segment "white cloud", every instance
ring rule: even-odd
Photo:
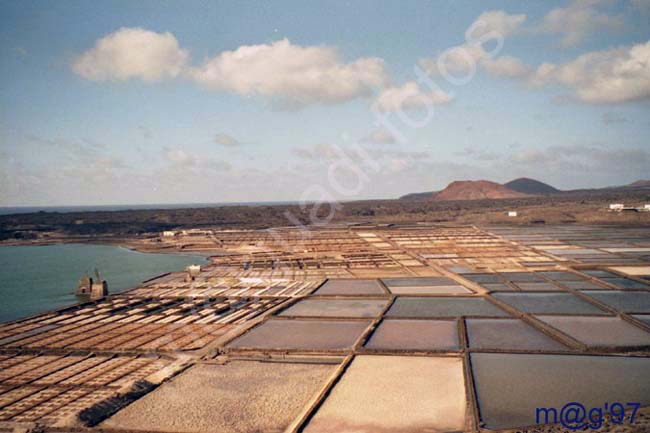
[[[562,35],[562,45],[566,47],[574,46],[580,43],[588,36],[594,33],[608,30],[621,28],[623,25],[623,20],[621,16],[611,16],[596,9],[597,5],[603,2],[596,0],[574,0],[566,7],[553,9],[545,16],[543,22],[538,30],[543,33],[556,34]]]
[[[519,75],[524,73],[525,66],[516,59],[508,56],[495,57],[498,53],[498,48],[493,48],[496,52],[487,52],[483,45],[508,37],[518,31],[526,19],[526,15],[512,15],[502,11],[488,11],[481,14],[472,24],[469,28],[466,35],[467,42],[447,49],[437,57],[433,59],[420,59],[419,64],[431,75],[443,75],[448,74],[455,78],[470,76],[482,67],[493,75],[510,77]]]
[[[396,137],[386,129],[378,129],[371,132],[371,133],[359,140],[361,143],[374,144],[392,144],[396,143]]]
[[[562,145],[550,146],[542,150],[536,149],[525,149],[513,155],[511,161],[517,163],[529,165],[536,165],[556,170],[575,168],[588,173],[594,174],[600,171],[609,172],[613,171],[642,173],[650,170],[650,151],[634,147],[608,147],[593,145],[577,145]]]
[[[559,155],[557,154],[535,149],[525,149],[521,151],[514,154],[511,159],[513,162],[527,164],[547,163],[558,159]]]
[[[97,184],[112,181],[118,174],[120,170],[128,168],[122,159],[117,157],[100,157],[93,160],[86,161],[72,165],[68,165],[61,168],[61,175],[78,179],[82,179],[93,184]]]
[[[617,48],[609,50],[592,52],[584,54],[572,61],[562,65],[545,64],[539,67],[532,78],[537,84],[556,82],[572,89],[577,99],[586,103],[619,103],[638,100],[645,100],[650,99],[650,42],[627,47]]]
[[[229,170],[231,166],[230,164],[224,161],[217,160],[207,156],[198,155],[189,153],[182,149],[178,148],[165,148],[163,154],[164,159],[170,163],[169,169],[182,173],[188,170],[198,170],[221,171]]]
[[[481,66],[490,74],[496,76],[511,78],[526,77],[532,72],[532,68],[516,58],[509,56],[501,56],[494,59],[486,58],[481,61]]]
[[[240,146],[241,142],[232,136],[224,133],[217,133],[214,137],[214,142],[219,145],[230,147],[235,147]]]
[[[292,149],[293,153],[301,159],[313,161],[319,165],[327,165],[334,161],[349,160],[358,163],[370,162],[379,163],[383,166],[388,161],[396,159],[409,160],[420,160],[427,159],[432,155],[427,151],[412,150],[406,151],[393,148],[381,148],[374,146],[342,146],[324,143],[308,146],[297,146]]]
[[[439,89],[435,89],[427,93],[422,92],[416,82],[410,81],[399,87],[388,87],[382,90],[375,101],[374,106],[378,111],[385,112],[395,112],[406,109],[410,109],[421,108],[430,105],[437,105],[449,103],[452,99],[450,95]]]
[[[73,63],[73,71],[87,80],[103,81],[126,80],[132,78],[139,78],[145,81],[150,82],[178,76],[183,70],[189,57],[188,51],[180,48],[175,36],[170,33],[158,33],[138,28],[122,28],[98,40],[93,48],[80,55]]]
[[[465,147],[462,151],[456,152],[456,155],[464,157],[481,161],[492,161],[497,160],[502,156],[495,152],[475,146],[476,147]]]
[[[183,166],[193,166],[198,162],[198,158],[188,153],[181,149],[168,149],[170,148],[164,150],[164,156],[166,160],[176,165]]]
[[[434,59],[429,59],[425,58],[419,60],[419,64],[424,68],[427,73],[434,75],[439,75],[446,73],[464,75],[469,73],[476,69],[480,61],[488,55],[481,46],[476,46],[465,44],[453,47],[447,50],[440,56]]]
[[[359,58],[349,63],[342,62],[336,48],[327,46],[298,46],[285,39],[268,44],[241,46],[233,51],[225,51],[195,67],[189,65],[189,52],[181,47],[172,33],[158,33],[139,28],[122,28],[97,40],[94,47],[77,57],[72,66],[74,72],[86,79],[96,81],[113,81],[139,78],[148,82],[158,81],[183,75],[211,90],[232,92],[244,96],[261,96],[270,98],[284,108],[296,108],[315,103],[335,104],[368,95],[388,82],[383,60],[375,57]]]
[[[212,90],[219,91],[228,91],[247,96],[256,95],[275,98],[286,104],[294,106],[302,106],[315,103],[339,103],[361,96],[369,95],[373,89],[382,86],[387,80],[383,59],[376,58],[360,58],[350,63],[342,63],[335,48],[324,46],[305,46],[293,45],[286,38],[269,44],[242,46],[233,51],[225,51],[213,58],[206,60],[202,66],[193,69],[190,74],[197,82]]]
[[[492,168],[498,173],[508,172],[508,177],[518,177],[523,176],[546,180],[556,187],[571,188],[577,188],[618,185],[628,183],[635,180],[647,178],[647,174],[650,170],[650,152],[643,148],[631,146],[619,146],[588,144],[570,144],[566,145],[549,146],[542,149],[529,148],[520,150],[512,155],[506,164],[499,162]]]
[[[525,64],[519,59],[508,56],[501,56],[493,60],[486,57],[480,60],[480,66],[490,74],[510,78],[525,79],[531,87],[540,87],[552,84],[558,84],[571,90],[576,100],[587,104],[611,104],[650,99],[650,42],[601,51],[588,52],[564,64],[544,63],[535,68]]]
[[[476,29],[472,34],[472,36],[477,37],[491,33],[495,33],[505,38],[511,35],[517,31],[526,19],[526,14],[509,14],[503,11],[497,10],[483,12],[474,22],[471,27]]]
[[[420,65],[430,74],[448,73],[455,78],[471,77],[474,72],[482,70],[494,76],[509,78],[524,79],[533,87],[540,87],[553,83],[572,89],[575,99],[585,103],[619,103],[650,98],[650,44],[639,44],[629,47],[587,53],[570,62],[559,65],[546,62],[535,68],[512,56],[492,57],[482,46],[465,43],[447,50],[437,58],[420,60]],[[565,8],[557,8],[548,13],[543,22],[535,31],[540,32],[564,34],[564,45],[575,45],[592,32],[600,28],[609,29],[621,27],[621,16],[609,16],[597,10],[600,0],[575,0]],[[483,22],[484,28],[507,36],[515,33],[526,19],[526,15],[509,15],[501,11],[491,11],[480,15],[474,23]]]
[[[429,73],[435,75],[441,74],[442,72],[447,73],[456,78],[469,76],[480,69],[487,71],[490,75],[509,78],[527,77],[531,74],[532,68],[513,56],[500,56],[493,58],[479,46],[460,45],[446,52],[443,57],[436,59],[420,59],[419,64]]]
[[[298,146],[293,148],[292,150],[295,155],[302,159],[311,160],[321,162],[334,160],[342,158],[342,155],[347,155],[341,152],[336,146],[325,143],[320,143],[312,146]]]
[[[27,134],[25,137],[29,142],[36,143],[43,146],[56,148],[58,153],[65,156],[68,161],[72,160],[77,161],[83,164],[89,163],[101,157],[106,149],[106,145],[86,138],[71,140],[59,137],[55,138],[51,138],[43,137],[31,134]]]
[[[531,73],[527,78],[530,85],[534,87],[540,87],[544,85],[553,79],[553,75],[557,69],[556,65],[549,63],[543,63],[533,71]]]

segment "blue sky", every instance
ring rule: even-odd
[[[562,2],[507,2],[416,1],[400,2],[285,2],[0,2],[0,206],[254,201],[389,198],[410,192],[440,189],[453,180],[486,179],[503,182],[522,176],[534,177],[560,188],[594,187],[629,183],[650,174],[650,109],[650,0],[587,0]],[[419,81],[415,66],[429,78]]]

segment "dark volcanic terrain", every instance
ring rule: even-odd
[[[302,224],[306,226],[327,223],[362,224],[366,223],[391,224],[422,222],[437,222],[447,224],[528,224],[532,223],[565,224],[572,223],[650,225],[650,212],[612,212],[608,210],[609,203],[624,203],[631,206],[642,206],[650,201],[650,190],[642,188],[591,190],[542,196],[529,196],[521,198],[453,201],[413,200],[375,200],[313,205],[235,206],[187,209],[131,210],[108,212],[81,212],[67,213],[45,212],[0,216],[0,241],[5,244],[41,244],[63,242],[87,242],[129,245],[135,240],[159,236],[163,230],[196,228],[243,229],[260,229]],[[519,217],[513,218],[506,216],[509,210],[516,210]]]

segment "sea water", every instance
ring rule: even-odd
[[[42,246],[0,246],[0,322],[16,319],[72,304],[79,300],[74,294],[79,278],[87,274],[94,278],[94,268],[98,269],[101,277],[107,281],[110,293],[117,293],[136,286],[144,280],[166,272],[183,270],[189,264],[206,262],[204,257],[195,255],[139,253],[122,247],[82,244],[62,244]]]

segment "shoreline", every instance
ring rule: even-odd
[[[154,281],[166,275],[184,271],[181,267],[171,266],[154,266],[150,268],[139,266],[145,263],[156,263],[159,259],[151,256],[168,257],[165,262],[176,263],[178,258],[187,265],[193,263],[205,266],[210,263],[209,256],[196,253],[161,254],[153,252],[141,252],[127,246],[91,243],[65,242],[52,243],[0,245],[8,248],[15,247],[52,247],[68,245],[78,245],[79,249],[66,250],[57,249],[52,253],[37,254],[41,257],[50,257],[46,261],[54,260],[57,267],[62,266],[68,261],[79,260],[80,256],[94,257],[92,252],[97,251],[97,259],[91,259],[91,262],[102,263],[113,269],[109,274],[109,291],[108,298],[123,294]],[[66,268],[65,277],[60,281],[66,281],[65,285],[49,283],[41,279],[31,281],[27,269],[30,267],[22,262],[9,261],[10,267],[3,266],[2,278],[3,288],[2,299],[14,298],[13,292],[26,290],[18,282],[9,277],[9,273],[16,273],[24,277],[19,279],[30,281],[30,290],[39,297],[33,300],[29,297],[18,296],[19,304],[8,303],[8,308],[4,308],[0,324],[6,324],[24,320],[43,314],[53,313],[94,302],[88,297],[75,295],[74,289],[77,279],[81,276],[71,269]],[[141,264],[126,273],[130,276],[125,279],[116,274],[115,263],[110,257],[115,257],[117,262],[126,260],[127,263]],[[2,254],[25,256],[33,254],[33,249],[22,253],[14,252],[10,249]],[[92,247],[108,247],[107,252]],[[60,255],[66,258],[62,261],[55,258]],[[112,287],[110,281],[118,281]],[[23,304],[24,308],[13,308]],[[21,315],[16,318],[12,312]],[[70,251],[70,259],[67,255],[66,251]],[[41,260],[34,263],[47,263]],[[140,256],[135,258],[131,253]]]
[[[134,252],[144,254],[155,254],[172,255],[193,256],[202,257],[206,259],[213,255],[217,255],[226,251],[217,251],[206,253],[202,253],[199,251],[185,251],[177,249],[165,248],[156,249],[154,248],[144,248],[136,243],[138,239],[126,239],[118,241],[106,241],[100,238],[93,238],[81,239],[73,237],[69,238],[62,237],[50,240],[46,239],[16,240],[8,241],[0,241],[0,247],[27,246],[42,246],[65,245],[87,245],[110,246],[121,248]]]
[[[504,225],[525,227],[530,226],[576,225],[646,227],[650,226],[650,211],[614,212],[609,209],[610,203],[647,203],[650,199],[647,190],[621,192],[601,192],[597,194],[540,196],[511,199],[436,202],[429,200],[388,200],[344,202],[330,215],[331,207],[326,205],[318,207],[291,205],[231,206],[214,208],[111,211],[71,213],[48,213],[0,215],[0,246],[67,244],[71,243],[119,246],[143,253],[218,255],[230,252],[220,247],[218,240],[214,242],[205,241],[196,246],[192,235],[188,234],[182,242],[161,237],[164,231],[248,231],[301,226],[309,228],[314,221],[327,221],[327,226],[350,230],[365,225],[406,225],[423,223],[443,225],[473,225],[483,227]],[[517,217],[508,217],[510,211],[517,211]]]

